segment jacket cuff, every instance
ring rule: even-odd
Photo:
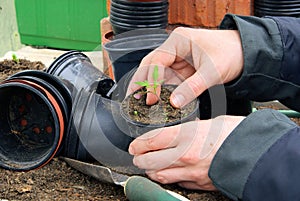
[[[237,79],[226,85],[226,89],[229,95],[240,97],[246,97],[253,100],[260,101],[265,101],[269,100],[269,97],[273,97],[274,90],[277,88],[275,80],[280,78],[280,71],[283,52],[282,42],[280,32],[276,23],[273,19],[265,18],[261,18],[250,16],[240,16],[229,14],[227,14],[223,20],[219,28],[222,29],[236,29],[239,31],[242,43],[244,62],[244,67],[242,75]],[[264,87],[260,86],[270,86],[268,90]]]
[[[297,126],[297,125],[284,115],[274,110],[268,109],[260,110],[251,114],[240,123],[228,137],[224,142],[213,159],[209,172],[209,176],[217,188],[229,197],[234,200],[242,199],[245,185],[252,170],[260,158],[273,144],[291,129]]]

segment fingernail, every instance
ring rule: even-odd
[[[132,146],[129,146],[128,152],[132,155],[134,155],[135,154],[134,149]]]
[[[141,98],[141,94],[137,93],[133,95],[134,98],[138,100]]]
[[[172,102],[173,106],[179,108],[184,104],[185,98],[184,96],[180,94],[177,94],[172,97]]]

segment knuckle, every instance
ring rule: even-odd
[[[196,171],[190,171],[190,175],[192,179],[193,177],[195,180],[196,181],[203,181],[204,176],[200,173],[202,172],[198,170]]]
[[[155,138],[149,138],[148,140],[147,138],[146,145],[149,150],[152,150],[156,148],[157,147],[156,142],[157,141],[153,139]]]
[[[197,180],[197,181],[201,182],[202,185],[204,181],[205,182],[206,182],[208,178],[208,171],[204,170],[206,171],[201,170],[203,171],[198,171],[194,172],[195,176],[195,177]]]
[[[174,29],[174,32],[177,33],[181,33],[185,31],[185,28],[183,27],[178,27]]]
[[[187,153],[183,155],[180,159],[181,162],[185,164],[189,164],[194,165],[198,163],[199,161],[199,156],[198,158],[197,154],[193,153]]]
[[[197,97],[202,91],[203,85],[202,87],[201,80],[200,74],[199,76],[197,72],[196,72],[193,77],[193,79],[190,79],[188,82],[188,86],[193,96]]]
[[[199,91],[200,85],[200,79],[194,78],[196,79],[191,79],[189,83],[189,86],[191,89],[195,94]]]

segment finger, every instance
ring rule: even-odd
[[[178,143],[178,135],[180,131],[180,125],[175,126],[167,127],[164,128],[153,130],[137,138],[130,144],[129,149],[129,153],[133,155],[138,155],[146,153],[150,151],[161,150],[161,149],[170,148],[176,146]]]
[[[212,182],[208,176],[208,171],[204,171],[198,168],[178,167],[176,168],[170,168],[158,171],[146,171],[146,173],[151,179],[159,182],[163,184],[179,183],[185,187],[186,188],[192,189],[213,190],[215,189],[212,184]]]
[[[164,79],[164,69],[166,69],[162,66],[155,65],[151,65],[150,67],[149,65],[148,76],[148,80],[150,84],[150,85],[147,89],[148,93],[147,94],[146,104],[148,105],[152,105],[156,103],[159,99],[161,90],[161,85]]]
[[[204,185],[210,182],[210,180],[208,176],[208,168],[203,169],[199,168],[196,168],[192,166],[183,166],[181,167],[169,168],[157,171],[158,172],[146,172],[148,176],[152,179],[162,182],[163,181],[159,180],[163,178],[164,182],[171,183],[176,183],[186,181],[197,181],[198,184],[203,185]]]
[[[140,66],[144,65],[148,66],[151,65],[155,65],[167,67],[172,65],[175,61],[176,57],[176,54],[172,53],[175,51],[170,51],[170,48],[173,49],[175,48],[174,45],[175,44],[169,45],[173,47],[168,48],[166,44],[163,44],[163,45],[159,47],[153,51],[144,58],[140,64]]]
[[[158,48],[149,53],[148,55],[143,58],[136,72],[132,78],[130,83],[128,87],[127,94],[125,95],[129,95],[141,87],[135,84],[134,83],[134,82],[147,80],[146,79],[148,78],[148,74],[151,74],[152,71],[147,68],[150,66],[155,66],[153,65],[164,66],[170,66],[174,63],[175,59],[175,55],[169,51],[166,50],[165,46],[162,46]],[[174,45],[175,44],[171,45],[174,46]]]
[[[140,66],[134,74],[130,81],[126,94],[126,96],[130,95],[131,94],[137,90],[141,88],[141,86],[137,84],[134,83],[140,81],[145,81],[147,79],[148,71],[148,67],[146,66]]]
[[[162,129],[167,132],[162,132],[155,136],[149,138],[145,140],[141,140],[138,138],[131,143],[129,150],[130,153],[135,155],[134,162],[135,165],[142,169],[153,170],[157,170],[172,167],[182,166],[187,164],[190,165],[196,164],[199,160],[199,148],[201,151],[202,144],[205,139],[205,136],[196,138],[195,128],[197,132],[197,130],[202,129],[198,123],[199,122],[188,122],[177,126],[169,127]],[[144,135],[148,135],[150,132]],[[145,136],[142,137],[145,139]]]
[[[163,184],[177,183],[179,182],[188,181],[186,180],[190,181],[190,178],[187,179],[187,175],[189,174],[188,169],[187,167],[177,167],[173,168],[169,168],[161,170],[155,171],[146,171],[146,173],[151,179],[159,182]]]
[[[170,148],[161,150],[158,151],[148,152],[144,154],[135,156],[133,160],[133,164],[139,168],[141,169],[150,170],[158,170],[173,166],[177,166],[176,162],[177,162],[181,155],[181,154],[178,149],[174,148]]]
[[[207,84],[205,82],[204,78],[197,72],[194,73],[194,74],[179,85],[173,92],[170,97],[170,101],[173,106],[177,108],[180,108],[186,105],[196,98],[208,88]]]
[[[130,144],[129,149],[129,153],[133,155],[138,155],[146,153],[152,151],[162,150],[163,149],[177,147],[177,149],[185,152],[190,149],[193,144],[197,143],[199,144],[193,148],[201,148],[202,141],[206,139],[207,131],[210,125],[209,126],[210,121],[206,120],[201,121],[192,121],[177,125],[153,130],[137,138]],[[197,138],[199,132],[204,134]]]

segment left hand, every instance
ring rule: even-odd
[[[220,116],[216,118],[208,120],[198,120],[170,127],[153,130],[137,138],[130,144],[129,151],[130,154],[134,155],[133,163],[138,167],[146,170],[147,175],[153,180],[157,181],[163,184],[174,183],[178,183],[180,186],[191,189],[212,190],[217,190],[208,176],[208,172],[212,161],[216,153],[226,138],[245,117],[235,116]]]

